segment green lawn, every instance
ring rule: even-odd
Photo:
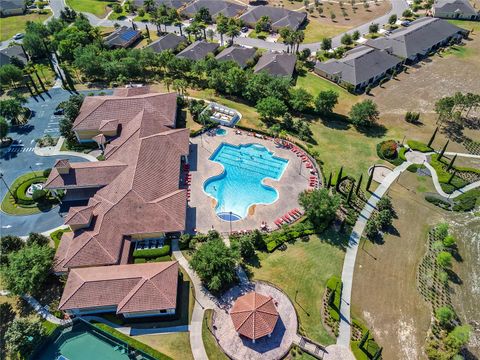
[[[25,32],[25,26],[27,21],[42,22],[51,16],[50,10],[44,10],[45,14],[34,13],[17,16],[13,16],[5,17],[0,19],[0,41],[3,41],[9,39],[17,33]]]
[[[115,1],[88,0],[66,0],[67,5],[77,11],[82,12],[87,12],[91,13],[96,16],[102,18],[107,14],[110,9],[107,5],[115,3]]]
[[[254,280],[263,280],[271,282],[285,291],[295,305],[300,322],[300,326],[308,337],[322,344],[327,345],[334,343],[335,339],[331,337],[323,326],[320,310],[327,280],[332,276],[340,276],[345,252],[337,245],[340,241],[338,234],[329,231],[318,237],[313,235],[308,242],[298,241],[294,244],[289,244],[286,251],[276,251],[270,254],[264,253],[259,254],[261,264],[260,268],[248,267],[253,275]]]
[[[8,191],[2,201],[1,206],[1,210],[8,214],[15,215],[29,215],[38,213],[44,211],[48,211],[57,204],[52,202],[48,202],[43,204],[36,203],[31,205],[20,205],[16,203],[12,195]],[[26,182],[27,180],[35,177],[42,178],[43,174],[43,171],[36,171],[34,172],[30,172],[20,176],[9,186],[12,192],[15,192],[19,185]]]
[[[465,29],[470,30],[468,31],[474,30],[474,34],[476,34],[479,30],[480,32],[480,22],[476,21],[453,20],[446,20],[449,22],[455,25]]]
[[[308,72],[303,76],[298,76],[296,84],[296,87],[301,87],[310,92],[315,97],[320,91],[331,90],[336,91],[339,95],[339,104],[336,106],[335,111],[342,114],[347,114],[351,106],[357,102],[361,100],[358,96],[352,94],[343,88],[313,73]]]
[[[260,32],[258,33],[254,30],[248,34],[248,37],[256,39],[265,39],[267,38],[269,34],[266,32]]]
[[[318,42],[322,41],[322,39],[326,38],[330,38],[346,31],[350,29],[350,27],[346,26],[337,25],[331,24],[328,25],[314,21],[310,21],[305,29],[305,36],[304,43],[308,44],[309,43]]]
[[[168,356],[173,359],[193,360],[193,356],[191,352],[191,349],[189,336],[189,332],[180,332],[176,333],[167,334],[145,335],[132,337],[135,339]]]
[[[216,340],[213,335],[210,331],[209,327],[211,327],[212,320],[213,310],[207,309],[204,314],[202,329],[202,338],[208,358],[218,360],[228,360],[228,358],[218,346]]]

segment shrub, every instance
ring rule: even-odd
[[[179,248],[182,250],[188,249],[190,244],[190,242],[192,239],[192,235],[190,234],[182,234],[179,241]]]
[[[456,239],[451,235],[447,235],[443,240],[443,244],[447,247],[451,247],[455,245],[456,241]]]
[[[450,209],[450,203],[439,198],[435,196],[430,195],[426,195],[425,198],[425,200],[431,203],[444,209]]]
[[[396,141],[392,140],[385,140],[387,141],[383,141],[380,145],[380,150],[382,157],[382,158],[391,159],[395,158],[397,155],[397,151],[398,145]]]
[[[48,177],[50,174],[52,170],[51,168],[46,168],[48,169],[44,169],[43,172],[43,176],[44,178],[48,178]]]
[[[452,256],[449,252],[443,251],[439,253],[438,254],[436,260],[438,265],[443,268],[450,268],[452,265]]]
[[[422,152],[429,152],[433,151],[433,149],[427,145],[419,141],[412,140],[408,140],[407,143],[408,146],[413,150],[419,151]]]
[[[134,264],[138,264],[145,263],[148,261],[144,258],[135,258],[134,260]]]
[[[377,207],[379,211],[387,210],[392,213],[393,213],[393,206],[390,198],[386,196],[384,196],[378,201],[377,206]]]
[[[38,203],[39,202],[41,202],[45,200],[47,195],[47,191],[42,189],[38,190],[34,190],[33,194],[32,195],[32,200]]]
[[[418,122],[420,117],[420,113],[416,112],[412,112],[408,111],[405,115],[405,121],[409,123],[416,123]]]
[[[15,191],[14,191],[17,203],[21,205],[30,205],[34,204],[35,200],[34,200],[32,195],[32,197],[27,197],[26,194],[27,189],[33,184],[41,183],[45,182],[46,179],[43,177],[33,177],[20,184],[16,189]]]
[[[138,249],[133,252],[133,257],[136,258],[142,258],[149,259],[170,255],[170,245],[165,244],[164,246],[160,248],[150,249]]]
[[[375,217],[371,217],[368,221],[365,228],[365,234],[368,239],[372,240],[376,238],[379,234],[379,227]]]
[[[377,222],[379,227],[384,230],[389,228],[392,224],[393,217],[391,211],[387,210],[382,210],[377,214],[376,219]]]
[[[449,307],[443,306],[438,308],[437,308],[435,312],[435,316],[441,325],[445,327],[447,325],[454,319],[455,315],[455,312]]]
[[[455,203],[453,207],[453,211],[464,212],[473,210],[476,206],[480,206],[480,189],[473,189],[457,197],[454,201]]]

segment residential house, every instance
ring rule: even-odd
[[[298,30],[302,24],[306,21],[308,15],[304,12],[294,11],[279,7],[273,7],[264,5],[252,7],[242,15],[240,17],[241,20],[250,27],[254,28],[256,23],[264,16],[267,16],[271,21],[273,30],[277,31],[282,28],[286,27],[292,30]]]
[[[480,20],[480,14],[479,10],[475,9],[472,5],[469,0],[436,0],[432,7],[432,13],[434,17],[441,18],[448,18],[468,20]]]
[[[182,58],[186,58],[194,61],[201,60],[207,57],[208,54],[213,54],[220,45],[217,43],[212,43],[205,41],[201,40],[193,43],[187,47],[182,51],[175,56]]]
[[[325,62],[317,62],[314,69],[315,73],[332,81],[344,87],[350,87],[357,92],[361,92],[368,86],[373,86],[386,77],[390,76],[394,72],[399,71],[403,63],[403,60],[390,54],[386,51],[364,46],[358,46],[345,54],[342,59],[331,59]]]
[[[107,46],[111,48],[126,48],[130,46],[141,37],[141,31],[125,26],[122,26],[106,37],[105,36],[104,40]]]
[[[0,16],[4,17],[16,15],[21,15],[25,13],[26,9],[26,1],[24,0],[0,0]]]
[[[231,2],[223,0],[197,0],[187,5],[181,13],[189,17],[194,17],[196,13],[200,11],[200,9],[204,8],[208,10],[213,19],[217,17],[220,13],[227,17],[235,17],[245,11],[247,7],[238,3]]]
[[[219,61],[232,61],[236,63],[243,69],[252,63],[255,59],[256,49],[254,48],[248,48],[234,45],[226,48],[215,57]]]
[[[177,301],[178,275],[178,263],[173,261],[149,263],[80,268],[72,269],[69,274],[58,308],[74,316],[104,313],[114,313],[125,318],[135,318],[174,315],[176,311]]]
[[[174,34],[175,33],[169,33],[149,44],[146,48],[151,50],[157,53],[167,50],[172,50],[170,51],[176,52],[178,48],[181,44],[186,44],[188,41],[186,37]]]
[[[185,228],[187,200],[187,190],[180,187],[181,163],[186,161],[189,150],[189,129],[176,129],[177,97],[175,93],[163,94],[149,93],[146,87],[115,90],[113,96],[87,96],[73,125],[73,129],[80,141],[96,141],[103,145],[108,140],[104,150],[105,161],[72,163],[67,160],[58,160],[45,183],[45,188],[53,190],[60,189],[68,191],[66,197],[79,197],[86,192],[92,194],[85,206],[71,207],[64,221],[74,231],[63,234],[55,256],[54,272],[65,273],[70,269],[84,267],[128,264],[132,247],[139,241],[163,238],[170,233],[182,232]]]
[[[254,68],[254,73],[265,72],[273,76],[292,77],[295,69],[296,59],[296,55],[287,53],[267,52],[262,55]]]
[[[436,18],[424,17],[414,21],[407,27],[394,30],[391,34],[384,37],[369,40],[364,44],[370,47],[386,51],[391,54],[406,60],[407,63],[413,63],[426,56],[431,52],[449,44],[453,41],[458,42],[468,35],[468,31],[450,23],[445,20]]]
[[[18,45],[14,45],[0,50],[0,66],[8,64],[14,64],[20,67],[22,67],[27,64],[28,60],[27,56],[23,50],[22,46]]]

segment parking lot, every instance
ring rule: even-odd
[[[53,114],[59,103],[68,99],[71,93],[58,87],[37,98],[29,98],[25,106],[32,110],[32,115],[27,124],[23,126],[13,127],[8,135],[13,138],[14,142],[10,148],[3,151],[0,161],[0,170],[6,183],[9,187],[15,179],[26,172],[41,170],[52,167],[57,159],[68,158],[75,162],[87,161],[83,158],[68,156],[39,156],[34,153],[36,139],[48,134],[54,137],[59,137],[59,123],[62,117]],[[71,204],[53,208],[48,212],[25,216],[10,216],[0,211],[0,234],[26,235],[30,232],[43,232],[63,224],[63,216]],[[2,200],[8,190],[2,181],[0,187],[0,197]]]

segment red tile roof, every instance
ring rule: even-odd
[[[81,309],[108,306],[116,306],[118,314],[164,310],[176,307],[178,276],[178,263],[173,261],[153,263],[121,265],[72,269],[69,274],[59,306],[61,310]]]
[[[121,260],[125,237],[140,234],[164,233],[184,230],[187,204],[186,190],[179,189],[180,167],[180,157],[189,153],[189,129],[171,129],[164,124],[175,124],[176,108],[176,94],[166,94],[168,102],[160,104],[171,108],[148,109],[140,102],[135,104],[137,113],[123,126],[121,135],[106,146],[105,161],[73,164],[70,172],[76,176],[59,174],[54,168],[46,184],[51,187],[60,187],[75,184],[95,183],[106,186],[99,189],[89,201],[88,207],[92,209],[93,219],[89,228],[75,230],[73,239],[56,254],[56,272],[77,267],[118,264]],[[117,169],[114,174],[106,174],[103,165]],[[91,168],[96,168],[87,175],[83,173]],[[132,98],[122,98],[127,102]]]
[[[93,210],[94,206],[81,206],[77,207],[71,207],[68,213],[65,218],[64,225],[85,225],[89,223],[93,214]]]
[[[230,312],[231,319],[237,332],[242,335],[254,340],[270,334],[273,332],[279,316],[272,297],[259,294],[255,292],[250,292],[238,298],[235,302]]]

